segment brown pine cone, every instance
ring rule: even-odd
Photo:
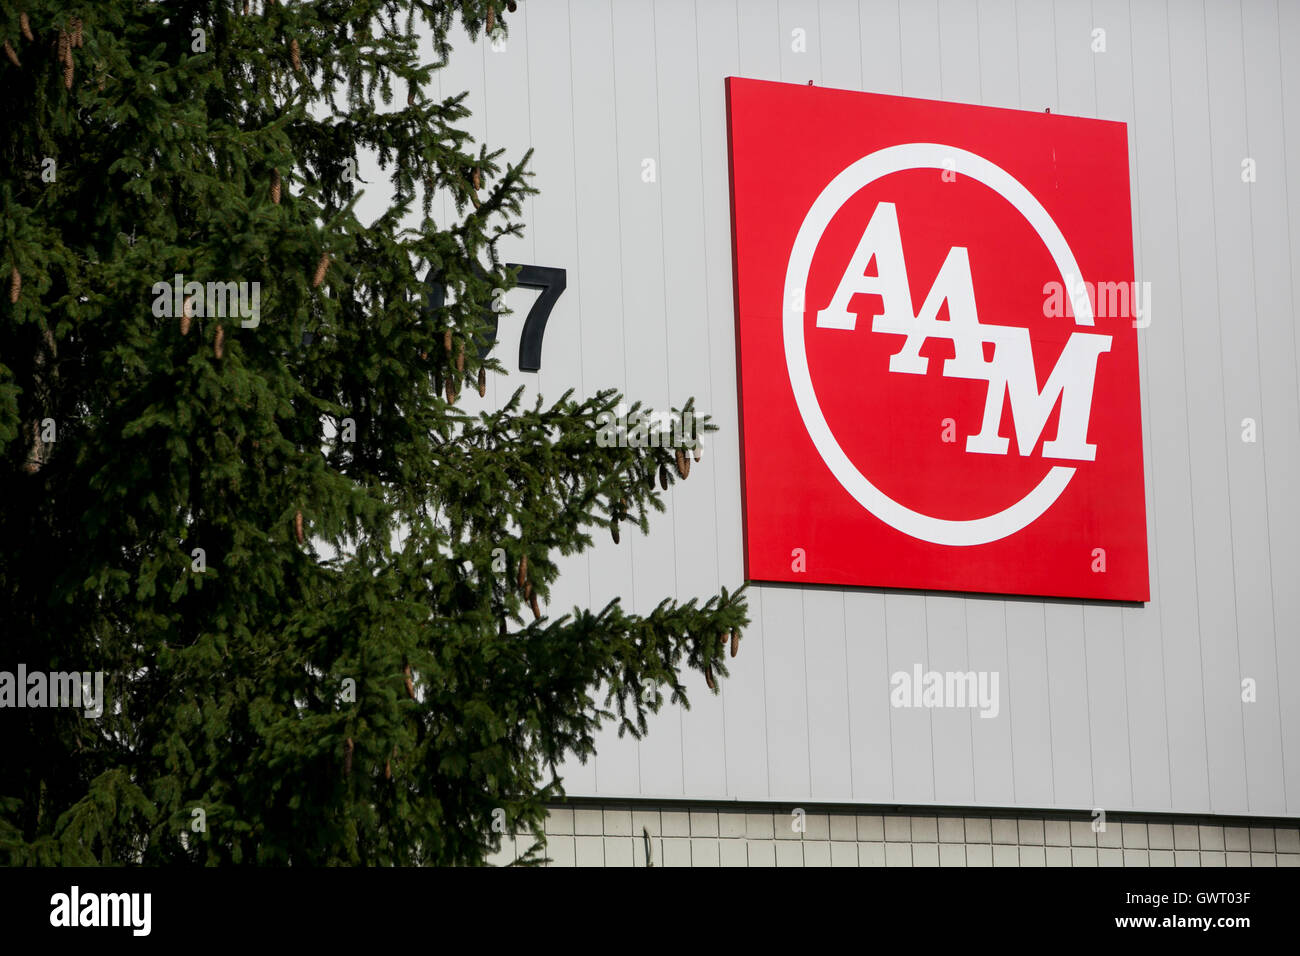
[[[407,103],[408,107],[414,105],[415,101],[414,85],[408,87],[408,92]]]
[[[9,299],[11,304],[17,303],[19,299],[21,291],[21,276],[16,266],[11,267]]]
[[[706,664],[705,671],[706,683],[710,690],[715,690],[716,686],[712,673],[711,666]]]
[[[449,327],[444,333],[444,346],[446,352],[451,353],[453,345],[453,339],[452,332]]]
[[[727,642],[728,638],[727,633],[720,633],[718,636],[719,644],[725,646]]]
[[[301,72],[302,67],[299,44],[297,39],[293,38],[290,42],[290,53],[292,66],[295,72]]]
[[[465,364],[465,355],[463,343],[457,352],[456,363],[456,368],[458,372],[463,372]]]
[[[30,27],[30,22],[27,13],[21,12],[19,16],[20,29],[25,39],[33,43],[35,39]]]
[[[676,452],[676,466],[679,476],[684,480],[689,477],[690,466],[690,462],[688,457],[682,449],[678,448]]]
[[[662,490],[667,490],[669,483],[668,471],[666,465],[662,464],[661,463],[659,471],[659,479]]]
[[[301,511],[296,511],[294,522],[295,537],[298,544],[302,544],[304,541],[303,516]]]
[[[387,760],[385,764],[385,780],[391,780],[391,760]]]
[[[331,259],[328,253],[323,253],[318,263],[313,277],[312,284],[312,288],[318,288],[324,280],[330,265]]]
[[[223,358],[224,352],[224,331],[222,325],[218,324],[216,330],[214,345],[214,352],[215,358],[219,360]]]
[[[71,47],[80,48],[83,46],[83,36],[82,32],[83,22],[80,17],[74,17],[70,19],[71,41]]]
[[[458,396],[458,392],[457,387],[452,376],[448,376],[446,384],[446,398],[449,403],[454,403]]]
[[[279,204],[281,199],[281,178],[278,169],[273,169],[272,174],[270,192],[271,201],[275,204]]]
[[[740,638],[739,630],[732,629],[731,633],[730,648],[730,656],[734,658],[737,656]]]
[[[415,694],[412,673],[409,663],[404,668],[405,687],[409,697],[415,699]]]
[[[530,607],[535,619],[539,619],[542,615],[540,609],[536,594],[532,593],[529,597],[529,601]]]
[[[352,768],[354,749],[354,743],[351,737],[345,739],[344,756],[344,776],[350,776]]]
[[[611,521],[610,527],[612,540],[616,545],[620,543],[619,523],[617,517]]]
[[[73,83],[75,69],[69,53],[69,58],[64,67],[63,74],[65,90],[71,90]]]
[[[486,24],[486,29],[489,34],[495,29],[495,13],[493,8],[490,4],[487,11]]]
[[[524,587],[527,581],[528,563],[526,554],[521,556],[517,577],[517,583],[520,588]]]
[[[507,0],[506,6],[509,13],[514,13],[517,11],[517,4],[516,0]]]
[[[479,190],[481,187],[481,177],[479,168],[475,167],[472,172],[472,184],[475,191]]]
[[[481,366],[478,373],[478,393],[481,397],[485,397],[487,388],[486,370]]]
[[[15,66],[21,68],[21,63],[11,44],[6,40],[3,47],[6,56]]]

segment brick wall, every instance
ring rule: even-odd
[[[1006,816],[905,813],[806,809],[800,833],[793,812],[784,809],[681,806],[640,803],[563,805],[551,808],[547,826],[547,854],[555,866],[646,866],[647,846],[653,866],[1300,866],[1300,822],[1126,815],[1107,821],[1104,832],[1094,832],[1091,819],[1025,814]],[[530,834],[503,837],[501,850],[489,862],[507,865],[533,844]]]

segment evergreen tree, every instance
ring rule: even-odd
[[[615,391],[525,405],[518,390],[500,410],[468,415],[458,399],[504,369],[486,350],[494,292],[514,284],[496,246],[520,231],[521,201],[532,191],[525,165],[469,141],[462,95],[435,102],[428,92],[458,15],[472,38],[509,27],[501,1],[13,0],[0,10],[0,150],[0,498],[0,671],[103,671],[107,709],[97,720],[69,707],[0,708],[0,858],[15,863],[465,864],[479,862],[499,845],[499,822],[539,829],[564,755],[588,756],[601,721],[643,734],[646,712],[685,698],[684,672],[725,675],[721,639],[748,623],[739,591],[632,615],[619,605],[541,617],[560,558],[647,520],[691,462],[678,449],[597,442],[597,429],[623,401]],[[388,212],[368,226],[355,216],[357,155],[375,149],[396,195]],[[211,283],[258,283],[257,314],[214,300]],[[435,223],[430,200],[444,189],[454,198],[455,217]],[[433,36],[438,62],[421,62],[418,35]],[[424,215],[419,230],[400,226],[413,207]]]

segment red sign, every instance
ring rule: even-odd
[[[1150,312],[1134,281],[1126,128],[1123,123],[731,78],[727,83],[741,410],[746,576],[753,580],[989,592],[1141,601],[1149,598],[1136,330]]]

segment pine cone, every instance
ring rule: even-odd
[[[711,691],[716,689],[716,686],[710,665],[706,664],[705,669],[705,674],[707,686]]]
[[[22,12],[19,16],[20,29],[25,39],[33,43],[35,39],[31,30],[29,18],[26,12]]]
[[[610,526],[611,536],[613,541],[616,545],[620,543],[619,521],[615,517],[611,522]]]
[[[458,396],[458,391],[452,376],[448,376],[446,384],[446,398],[449,403],[454,403]]]
[[[506,6],[508,11],[511,13],[515,13],[517,10],[517,4],[516,0],[507,0]]]
[[[529,601],[530,607],[535,619],[539,619],[542,615],[540,609],[536,594],[532,593],[529,597]]]
[[[14,304],[18,302],[21,291],[21,276],[16,266],[11,267],[9,299],[10,303]]]
[[[486,396],[487,385],[486,372],[485,368],[480,367],[478,374],[478,394],[482,397]]]
[[[328,253],[323,253],[321,258],[318,263],[312,282],[312,288],[318,288],[324,280],[329,267],[331,260]]]
[[[7,41],[5,41],[3,47],[5,53],[8,59],[17,67],[21,68],[21,63],[11,44]]]
[[[272,174],[270,192],[271,201],[275,204],[279,204],[281,197],[281,178],[278,169],[273,169]]]
[[[349,737],[345,739],[344,756],[344,776],[350,776],[353,761],[354,745],[353,739]]]
[[[80,17],[74,17],[70,19],[71,39],[71,47],[80,48],[83,46],[83,36],[82,31],[83,23]]]
[[[214,345],[214,354],[217,360],[223,359],[224,349],[224,331],[222,325],[218,324],[216,330]]]
[[[662,490],[667,490],[669,483],[668,471],[666,465],[661,464],[659,470],[659,479]]]
[[[472,184],[475,191],[478,191],[481,187],[481,177],[479,168],[475,167],[472,172]]]
[[[303,519],[302,511],[297,511],[295,515],[294,526],[296,540],[299,545],[304,542]]]
[[[690,462],[688,457],[682,449],[678,448],[676,452],[676,466],[679,476],[684,480],[689,477],[690,466]]]
[[[527,581],[528,563],[526,554],[521,556],[517,577],[517,583],[520,588],[524,587]]]
[[[59,33],[57,44],[57,58],[60,63],[66,64],[67,60],[70,55],[71,39],[67,32],[61,29]]]
[[[725,647],[729,636],[725,633],[721,633],[718,636],[719,644]]]
[[[415,102],[415,90],[414,85],[409,85],[408,89],[407,106],[413,106]]]
[[[409,697],[415,699],[415,694],[412,673],[409,663],[404,668],[405,687]]]
[[[444,333],[444,343],[445,351],[450,354],[452,350],[453,342],[452,332],[449,327]]]
[[[730,656],[733,658],[737,656],[740,638],[739,631],[734,629],[731,631],[730,648]]]
[[[71,90],[73,83],[74,75],[75,71],[73,63],[69,57],[64,67],[63,76],[65,89]]]
[[[456,363],[456,368],[458,372],[463,372],[465,364],[465,355],[463,343],[457,352]]]
[[[290,42],[290,53],[292,66],[295,72],[301,72],[302,66],[301,61],[299,44],[297,39],[293,38]]]
[[[189,299],[187,299],[183,308],[182,315],[180,319],[180,329],[182,336],[188,335],[191,327],[191,317],[189,309]]]
[[[495,30],[495,13],[493,8],[490,4],[487,10],[486,29],[489,34]]]
[[[385,764],[385,780],[391,780],[391,760],[387,760]]]

